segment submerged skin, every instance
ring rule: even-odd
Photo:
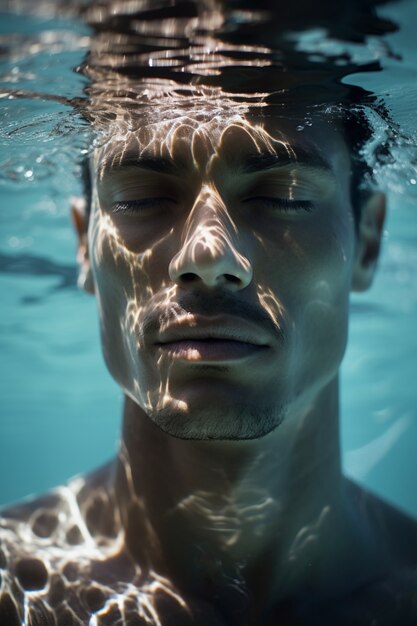
[[[109,370],[126,394],[120,455],[108,466],[45,497],[4,511],[2,531],[0,623],[84,624],[241,625],[412,625],[416,618],[416,523],[345,479],[341,473],[338,431],[338,374],[347,339],[349,293],[370,286],[377,260],[384,217],[384,197],[375,193],[361,209],[361,222],[355,225],[350,198],[350,155],[340,130],[323,122],[299,135],[295,121],[279,119],[261,121],[234,114],[203,118],[190,114],[154,124],[147,123],[99,148],[92,159],[93,196],[89,224],[79,205],[73,212],[79,238],[80,282],[97,297],[104,354]]]

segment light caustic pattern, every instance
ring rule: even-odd
[[[2,521],[1,584],[0,615],[7,615],[7,626],[61,625],[116,626],[186,624],[195,617],[189,601],[147,561],[146,552],[159,541],[149,526],[144,505],[135,493],[128,452],[122,447],[118,458],[125,475],[126,495],[129,511],[135,510],[137,542],[143,544],[140,558],[129,551],[123,510],[114,491],[112,473],[93,479],[78,478],[42,499],[18,507]],[[178,302],[184,249],[193,262],[204,253],[210,264],[225,255],[231,255],[235,276],[226,286],[231,293],[246,283],[254,285],[259,310],[278,335],[282,335],[286,308],[268,286],[255,281],[250,266],[239,245],[239,230],[216,189],[203,184],[184,221],[179,249],[170,264],[172,270],[160,273],[157,282],[152,279],[159,252],[173,234],[172,229],[139,247],[128,245],[112,214],[102,209],[97,189],[94,185],[89,231],[89,244],[96,285],[96,292],[104,337],[110,329],[116,338],[116,358],[104,340],[104,352],[111,369],[113,360],[123,363],[115,375],[126,393],[150,416],[166,409],[187,413],[187,404],[175,398],[170,385],[172,358],[164,353],[157,360],[157,384],[150,386],[139,354],[145,353],[149,319],[161,334],[173,323],[193,325],[194,312]],[[194,114],[180,115],[174,111],[172,119],[156,124],[139,124],[137,130],[123,127],[119,120],[117,132],[110,131],[111,139],[96,150],[92,163],[100,182],[107,167],[122,164],[126,152],[175,159],[178,149],[185,146],[191,151],[193,166],[204,182],[205,173],[218,155],[227,133],[238,132],[255,152],[275,154],[284,148],[295,162],[296,158],[283,137],[270,135],[261,124],[252,124],[239,112],[209,116],[197,106]],[[175,514],[182,510],[207,521],[222,552],[233,551],[249,528],[257,527],[261,538],[279,505],[266,491],[253,493],[249,484],[240,502],[201,491],[177,503]],[[238,560],[234,572],[222,575],[240,598],[246,595],[240,571],[245,564]],[[207,302],[207,312],[212,315],[218,305]],[[107,317],[110,301],[115,317]],[[267,253],[268,242],[261,242]]]
[[[111,259],[112,272],[125,276],[120,300],[124,307],[119,313],[120,339],[134,376],[121,382],[125,392],[141,405],[147,413],[153,413],[172,405],[180,412],[187,412],[187,406],[173,397],[170,388],[170,375],[172,360],[169,354],[162,354],[158,361],[160,382],[158,387],[151,389],[145,383],[137,365],[138,356],[146,341],[147,318],[152,317],[162,335],[171,324],[194,326],[194,313],[178,303],[183,274],[193,277],[192,270],[187,271],[187,259],[200,266],[207,287],[231,292],[241,289],[253,281],[252,267],[243,252],[238,226],[221,196],[206,175],[215,159],[220,156],[226,136],[235,133],[251,153],[270,154],[286,151],[290,160],[296,162],[296,157],[287,141],[277,132],[277,136],[272,136],[261,123],[250,123],[243,112],[224,104],[221,110],[200,95],[193,107],[191,102],[186,116],[180,112],[178,104],[173,97],[170,119],[151,124],[148,119],[136,121],[137,129],[132,118],[117,119],[106,134],[107,138],[95,153],[93,170],[97,172],[99,184],[109,170],[122,168],[125,159],[149,157],[175,161],[187,156],[201,183],[181,229],[177,253],[172,259],[159,283],[152,283],[151,276],[159,262],[159,253],[177,236],[173,227],[161,233],[150,242],[139,245],[117,227],[117,221],[111,213],[102,210],[96,188],[93,194],[90,240],[94,252],[98,286],[100,283],[100,267]],[[255,286],[258,307],[277,334],[281,334],[285,313],[283,305],[269,287],[258,282]],[[100,286],[97,293],[103,326],[105,315],[106,303],[101,303]],[[227,267],[233,267],[233,275],[227,279]],[[268,243],[261,242],[267,254]],[[211,265],[217,266],[215,272],[211,275]],[[223,313],[219,307],[211,313]],[[205,307],[216,306],[206,302]]]
[[[0,551],[0,618],[5,626],[173,626],[224,624],[201,598],[198,603],[180,593],[167,578],[146,566],[146,547],[157,541],[148,527],[143,531],[144,553],[143,564],[139,565],[126,547],[124,525],[118,514],[117,495],[111,486],[113,468],[108,466],[95,477],[86,480],[80,477],[40,498],[22,505],[10,512],[10,517],[1,520],[0,533],[2,544]],[[231,499],[204,492],[196,493],[178,504],[177,508],[194,514],[196,521],[206,520],[210,532],[215,532],[225,551],[231,551],[251,525],[257,526],[260,538],[267,529],[269,514],[273,518],[279,504],[265,492],[243,493],[241,499],[258,503],[241,507]],[[244,607],[248,600],[244,574],[245,560],[236,560],[232,573],[225,570],[220,559],[213,563],[202,547],[196,567],[207,571],[213,580],[221,580],[227,592],[228,602],[233,598],[234,605]],[[300,557],[315,550],[316,535],[329,512],[326,508],[316,522],[299,530],[289,554],[288,569],[296,568]],[[130,510],[136,507],[139,511],[144,508],[134,491],[127,453],[123,448],[120,455],[130,500]]]
[[[88,489],[83,478],[76,478],[66,486],[58,488],[42,498],[20,506],[11,517],[2,519],[0,531],[2,546],[0,553],[1,590],[0,597],[0,615],[3,626],[25,625],[100,626],[106,624],[120,626],[129,624],[161,626],[157,602],[164,600],[185,616],[188,612],[186,603],[168,580],[154,572],[141,567],[130,557],[124,545],[124,534],[118,517],[113,494],[104,486]],[[82,494],[88,490],[88,498]]]
[[[109,465],[86,479],[79,477],[35,500],[24,503],[9,511],[7,517],[1,518],[0,533],[1,540],[0,557],[1,588],[0,593],[0,621],[6,625],[43,626],[171,626],[215,623],[221,625],[221,621],[212,622],[211,609],[201,598],[196,607],[195,600],[180,593],[168,578],[159,574],[147,564],[147,553],[159,542],[151,526],[147,522],[143,503],[135,492],[127,449],[122,446],[119,457],[128,504],[128,512],[118,505],[119,494],[113,488],[114,467]],[[265,493],[243,493],[241,499],[258,503],[242,506],[230,499],[203,492],[194,494],[178,504],[172,515],[181,510],[193,513],[196,519],[205,520],[224,550],[232,549],[246,531],[246,526],[255,523],[262,535],[269,515],[278,505]],[[239,605],[247,602],[243,572],[245,561],[236,562],[233,573],[225,571],[221,562],[212,563],[202,548],[197,567],[211,569],[213,580],[220,580]],[[140,535],[142,563],[127,549],[126,534],[127,520],[122,519],[124,514],[130,516],[135,509],[143,519],[134,530]]]

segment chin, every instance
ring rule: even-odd
[[[285,412],[284,408],[251,406],[246,403],[241,405],[234,403],[232,407],[201,407],[191,410],[188,406],[184,406],[180,403],[174,401],[162,408],[146,411],[147,415],[157,427],[170,436],[185,440],[197,440],[202,441],[206,440],[229,441],[250,440],[262,438],[278,428],[283,421]]]

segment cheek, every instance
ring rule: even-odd
[[[310,300],[321,302],[337,309],[340,304],[346,304],[348,298],[353,264],[353,237],[347,235],[345,229],[331,229],[325,232],[310,232],[305,242],[305,259],[300,274],[305,280],[304,289]]]
[[[354,230],[348,218],[335,219],[312,220],[303,224],[288,225],[273,241],[269,240],[264,248],[266,254],[263,258],[263,284],[269,286],[275,296],[280,317],[285,320],[285,328],[291,355],[288,364],[288,371],[294,375],[298,390],[311,386],[314,381],[327,379],[336,372],[344,353],[347,336],[348,309],[354,247]]]
[[[105,216],[96,218],[96,223],[91,232],[89,244],[100,322],[103,351],[106,363],[112,375],[123,386],[128,386],[137,366],[137,328],[140,312],[152,296],[153,292],[149,278],[149,269],[150,253],[140,254],[133,253],[124,246],[119,233]]]
[[[349,298],[353,261],[354,245],[354,235],[348,223],[344,224],[336,224],[326,232],[312,232],[305,247],[309,250],[307,266],[302,274],[303,278],[302,293],[298,292],[298,301],[296,321],[298,353],[305,363],[304,378],[312,378],[314,369],[318,368],[323,374],[336,372],[343,357],[347,341]]]
[[[90,241],[90,250],[92,250],[92,262],[94,277],[102,302],[106,303],[109,313],[120,314],[135,303],[139,307],[144,305],[160,286],[161,282],[162,266],[158,272],[159,248],[163,241],[150,245],[149,238],[147,245],[142,241],[142,245],[131,248],[127,243],[125,238],[108,215],[98,212],[96,219],[96,225],[92,230]],[[132,232],[131,236],[137,241],[138,237]],[[146,238],[142,236],[142,240]]]
[[[140,220],[132,216],[115,216],[113,221],[112,219],[113,228],[118,234],[118,238],[123,243],[123,247],[137,257],[147,255],[149,251],[155,248],[171,234],[173,229],[172,219],[165,215],[158,214],[156,218],[145,220]]]
[[[166,288],[168,284],[168,263],[173,245],[172,238],[168,236],[162,237],[147,248],[136,246],[132,250],[128,247],[119,230],[108,216],[98,213],[95,224],[92,228],[89,242],[100,320],[103,354],[110,373],[126,393],[134,398],[144,407],[146,392],[150,389],[158,388],[159,378],[153,367],[150,366],[141,350],[141,325],[145,314],[153,309],[157,299],[163,295],[167,298]]]
[[[354,244],[354,230],[349,219],[330,218],[327,212],[321,217],[285,225],[274,232],[270,228],[270,234],[259,239],[261,243],[262,266],[261,273],[268,284],[274,288],[277,294],[285,300],[284,304],[292,308],[294,314],[297,310],[301,313],[310,300],[328,302],[339,301],[342,294],[348,296],[353,262]]]

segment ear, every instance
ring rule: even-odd
[[[83,198],[77,197],[71,197],[71,215],[74,228],[77,236],[78,244],[77,253],[78,277],[77,283],[80,288],[91,294],[94,294],[94,283],[91,268],[88,246],[88,218],[86,210],[86,202]]]
[[[378,192],[373,194],[363,205],[358,229],[355,260],[352,277],[352,291],[365,291],[371,286],[375,271],[380,251],[382,237],[386,211],[386,196],[382,193]]]

